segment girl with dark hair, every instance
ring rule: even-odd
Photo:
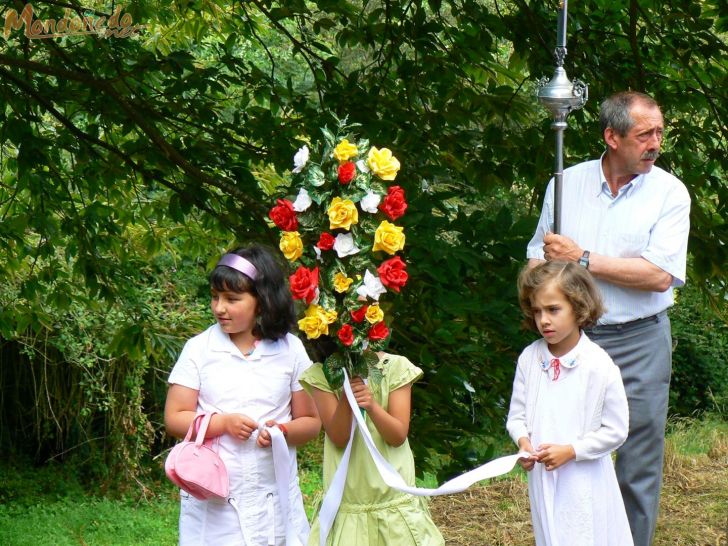
[[[292,457],[295,462],[295,447],[317,436],[321,425],[312,400],[299,383],[300,376],[311,364],[301,341],[289,332],[295,318],[292,299],[282,269],[266,249],[255,245],[225,253],[210,275],[211,307],[217,323],[187,342],[169,377],[170,386],[165,407],[165,424],[169,434],[182,439],[196,415],[203,412],[217,412],[210,421],[207,437],[219,437],[219,454],[226,466],[230,481],[230,502],[197,499],[181,490],[180,545],[199,544],[215,545],[244,544],[251,546],[285,545],[286,525],[293,525],[299,540],[305,544],[309,531],[297,478],[289,487],[289,521],[284,521],[274,473],[270,434],[263,427],[278,427],[285,437]]]
[[[633,542],[623,501],[610,454],[625,441],[628,431],[628,406],[620,371],[606,352],[588,338],[582,329],[595,323],[604,311],[598,288],[586,268],[573,262],[551,261],[524,269],[518,280],[519,298],[527,326],[543,337],[525,348],[518,360],[507,424],[508,432],[521,450],[532,454],[518,463],[529,472],[528,487],[536,546],[578,545],[607,546],[631,546]]]

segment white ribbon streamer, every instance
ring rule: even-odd
[[[281,506],[282,517],[286,530],[286,546],[305,546],[308,537],[302,538],[298,536],[291,520],[291,516],[289,500],[290,488],[291,483],[295,482],[298,472],[293,458],[288,448],[286,438],[278,427],[268,427],[261,425],[258,429],[258,434],[262,430],[267,430],[270,435],[271,443],[271,450],[273,454],[273,469],[276,479],[276,488],[278,492],[278,501]],[[226,500],[235,510],[237,514],[244,545],[248,546],[253,544],[248,536],[240,509],[234,497],[230,497]],[[269,496],[267,500],[268,504],[268,517],[271,521],[267,544],[275,544],[275,516],[273,499]]]
[[[305,536],[303,540],[297,535],[291,520],[289,502],[290,484],[295,482],[297,475],[297,471],[295,460],[290,456],[290,452],[284,436],[282,432],[279,428],[275,427],[266,427],[271,437],[272,444],[271,446],[279,501],[285,526],[286,546],[304,546],[306,540]]]
[[[322,501],[319,513],[319,522],[320,546],[325,546],[326,539],[332,527],[342,499],[355,431],[356,431],[356,423],[352,421],[350,437],[339,465],[335,473],[331,483]]]
[[[282,518],[285,523],[285,546],[305,546],[308,538],[298,536],[291,520],[289,499],[290,485],[297,479],[297,469],[294,458],[290,456],[290,452],[284,436],[281,430],[275,427],[261,427],[269,432],[271,439],[271,446],[277,490],[282,514]],[[238,516],[244,546],[252,545],[245,528],[241,512],[235,498],[231,497],[227,501],[235,510]],[[275,516],[272,509],[273,498],[268,497],[268,513],[271,527],[268,540],[269,544],[275,544]]]
[[[477,482],[505,474],[511,471],[519,458],[530,456],[527,452],[501,457],[480,466],[448,481],[436,488],[420,488],[408,485],[395,468],[379,452],[374,442],[356,403],[346,371],[344,369],[344,391],[353,416],[351,434],[344,454],[322,503],[319,515],[320,533],[320,546],[324,546],[339,508],[344,489],[355,429],[358,428],[379,473],[385,484],[394,489],[417,496],[437,496],[462,492]]]

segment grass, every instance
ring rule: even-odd
[[[298,449],[297,458],[299,465],[299,482],[303,497],[305,510],[310,522],[312,520],[323,498],[322,492],[323,486],[322,477],[323,433],[317,439]]]
[[[54,545],[59,546],[97,545],[101,546],[132,545],[172,545],[177,543],[177,530],[176,526],[179,510],[177,502],[170,500],[157,500],[137,505],[132,503],[107,499],[78,499],[70,498],[49,502],[39,500],[38,504],[24,507],[0,506],[0,544],[18,546]]]
[[[160,481],[159,488],[160,494],[153,499],[115,499],[91,495],[85,492],[75,468],[58,464],[52,464],[37,468],[28,463],[12,465],[4,461],[0,466],[0,544],[10,546],[63,546],[172,545],[177,543],[177,522],[179,511],[177,494],[171,485]]]
[[[73,470],[59,465],[35,470],[28,465],[15,466],[0,462],[0,544],[10,546],[118,546],[173,545],[177,543],[178,498],[175,489],[165,481],[159,481],[156,497],[148,500],[97,498],[85,494]],[[728,546],[728,422],[716,418],[671,420],[667,441],[661,514],[654,546]],[[533,545],[525,474],[517,470],[505,478],[490,481],[458,495],[433,498],[431,502],[432,513],[448,544],[454,546],[522,546]],[[311,517],[321,498],[321,440],[302,449],[299,454],[300,480],[307,512]],[[427,487],[437,486],[433,476],[425,476],[418,484]]]
[[[720,423],[708,420],[696,423],[689,420],[671,421],[665,457],[665,481],[656,546],[669,545],[674,546],[693,545],[728,546],[728,423]]]

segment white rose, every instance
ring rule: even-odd
[[[297,173],[301,172],[301,171],[308,161],[309,157],[309,148],[305,145],[297,151],[293,158],[294,164],[294,168],[292,172]]]
[[[333,248],[337,253],[338,257],[341,258],[358,253],[360,249],[356,247],[351,233],[341,234],[341,233],[336,236]]]
[[[367,194],[362,198],[359,204],[362,210],[371,214],[377,213],[378,209],[381,199],[380,195],[369,190]]]
[[[357,169],[361,172],[366,173],[370,172],[370,170],[365,160],[357,160],[356,165]]]
[[[368,270],[365,273],[363,283],[356,291],[359,296],[370,297],[377,302],[380,295],[387,292],[380,279],[380,278],[374,275]]]
[[[296,199],[293,204],[294,211],[298,212],[302,212],[308,209],[312,205],[312,200],[307,191],[303,188],[301,188],[298,194]]]

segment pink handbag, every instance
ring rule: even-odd
[[[217,442],[211,439],[205,439],[205,435],[213,413],[202,413],[195,417],[183,441],[179,442],[170,452],[165,462],[165,471],[169,479],[185,491],[196,498],[202,500],[213,498],[227,499],[229,492],[229,480],[227,470],[222,460],[215,449]],[[190,441],[193,430],[197,430],[196,441]]]

